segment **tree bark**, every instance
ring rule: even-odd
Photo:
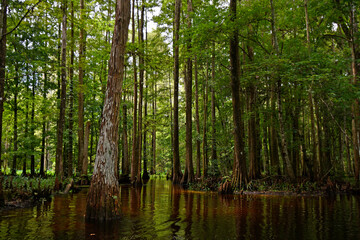
[[[240,109],[241,109],[240,96],[239,64],[239,49],[238,28],[235,26],[230,36],[230,71],[231,85],[232,99],[233,113],[234,135],[234,144],[235,142],[234,155],[235,155],[234,160],[232,182],[232,187],[237,187],[241,188],[245,184],[247,184],[248,180],[246,162],[246,158],[244,150],[244,140],[241,135],[242,115]],[[235,23],[237,16],[236,12],[237,6],[237,0],[230,0],[230,18],[231,22]]]
[[[205,86],[203,87],[204,89],[204,105],[203,114],[204,112],[203,121],[203,159],[202,163],[203,167],[203,173],[202,178],[204,179],[207,177],[208,173],[208,165],[207,138],[207,115],[208,109],[207,111],[208,99],[208,67],[209,69],[208,63],[206,67]]]
[[[14,103],[14,123],[13,125],[14,129],[13,135],[14,133],[14,150],[12,167],[11,174],[15,176],[16,174],[17,162],[18,152],[18,100],[17,102],[18,94],[18,88],[19,82],[18,71],[19,71],[17,63],[15,63],[15,73],[16,75],[14,81],[15,79],[15,84]]]
[[[300,112],[299,91],[297,83],[295,83],[293,88],[295,92],[294,94],[293,92],[294,98],[294,111],[292,115],[293,131],[293,161],[294,173],[296,176],[300,176],[300,168],[301,163],[300,158],[300,148],[301,144],[300,139],[300,133],[299,124]]]
[[[180,20],[180,16],[181,0],[175,0],[175,14],[174,23],[175,21],[174,28],[174,85],[174,127],[173,132],[174,130],[173,143],[173,178],[172,180],[174,184],[180,183],[182,175],[180,168],[179,147],[179,104],[178,100],[179,94],[179,40]]]
[[[29,70],[28,63],[25,64],[27,76],[26,77],[26,103],[25,126],[25,138],[28,139],[29,139],[29,103],[28,99],[29,95],[29,84],[30,86],[29,77],[30,75]],[[26,151],[23,161],[23,165],[22,176],[26,176],[27,174],[27,164],[28,154]],[[24,147],[27,149],[29,148],[28,144],[26,143]],[[27,45],[26,43],[26,47],[28,47]]]
[[[156,124],[154,124],[153,123],[152,140],[152,159],[151,170],[151,174],[156,174]],[[156,84],[154,81],[153,85],[154,91],[153,105],[153,117],[154,123],[156,122],[156,101],[157,91]],[[170,102],[171,100],[171,95],[170,97]],[[172,108],[170,111],[172,112]],[[170,90],[171,92],[171,87]]]
[[[247,107],[249,116],[248,123],[248,138],[249,154],[248,152],[249,158],[249,179],[256,179],[260,178],[260,158],[258,155],[259,146],[258,145],[258,132],[259,130],[257,122],[257,104],[256,87],[254,83],[257,80],[254,78],[249,84],[247,88],[247,94],[248,92],[247,101],[248,106]],[[249,60],[251,62],[255,61],[254,60],[254,51],[251,45],[247,45]],[[249,28],[250,34],[252,31],[252,27],[250,24]]]
[[[278,139],[276,131],[276,119],[275,115],[276,111],[276,90],[275,83],[274,80],[271,84],[271,88],[270,99],[271,103],[270,104],[271,109],[270,124],[269,137],[270,135],[269,143],[270,147],[270,151],[271,173],[276,175],[280,175],[279,157],[278,148]]]
[[[346,150],[347,167],[347,172],[349,175],[354,173],[353,169],[352,168],[351,160],[351,156],[349,144],[349,140],[347,136],[344,136],[344,142]],[[343,124],[345,130],[347,125],[346,114],[344,114],[344,115],[344,122]]]
[[[89,138],[91,122],[89,120],[86,124],[84,135],[84,147],[83,151],[84,155],[83,155],[84,157],[82,163],[83,163],[82,167],[81,176],[87,176],[88,170],[88,154]]]
[[[34,139],[35,135],[34,116],[35,118],[35,89],[36,83],[35,72],[33,72],[32,92],[32,102],[31,119],[31,123],[30,134],[32,139]],[[31,172],[30,176],[33,177],[35,176],[35,157],[34,153],[35,151],[35,147],[33,142],[32,140],[30,144],[31,156],[31,163],[30,168]]]
[[[44,79],[43,92],[43,105],[44,107],[42,109],[43,118],[42,127],[42,142],[41,147],[40,166],[40,176],[43,177],[45,176],[45,156],[46,138],[46,119],[45,110],[46,112],[45,106],[45,102],[47,94],[47,81],[48,79],[46,71],[47,68],[45,67]]]
[[[144,127],[144,132],[143,137],[144,135],[143,142],[143,174],[142,179],[144,180],[148,180],[150,177],[148,172],[148,168],[147,163],[148,163],[147,154],[147,125],[145,122]],[[146,81],[145,93],[144,112],[144,118],[147,119],[147,115],[148,95],[148,81]]]
[[[184,186],[194,181],[193,161],[192,156],[192,60],[190,55],[187,59],[186,70],[187,74],[185,79],[186,109],[186,165],[184,174],[181,182]],[[190,17],[192,10],[192,1],[188,0],[187,3],[188,4],[187,9],[188,13],[187,18],[187,27],[189,31],[191,28],[191,17]],[[187,39],[187,51],[191,56],[191,38]]]
[[[60,110],[58,122],[57,135],[56,160],[55,173],[57,178],[61,183],[63,176],[63,134],[65,119],[65,115],[66,93],[66,45],[67,37],[66,33],[67,23],[67,0],[63,0],[62,7],[63,14],[62,18],[62,33],[61,56],[61,89],[60,106]]]
[[[270,175],[269,166],[270,166],[269,162],[270,156],[269,158],[268,140],[268,128],[267,124],[264,124],[263,129],[263,137],[262,141],[263,141],[262,147],[263,145],[262,151],[263,149],[263,160],[264,158],[263,166],[263,170],[265,174],[266,175]],[[267,115],[264,116],[267,117]]]
[[[276,109],[275,111],[276,95],[276,82],[272,80],[271,91],[271,107],[272,113],[271,117],[270,134],[270,148],[271,154],[270,152],[272,170],[275,174],[280,175],[279,157],[278,150],[278,142],[275,123],[275,115]],[[276,35],[275,20],[275,16],[273,2],[274,1],[270,0],[271,8],[271,15],[272,19],[271,23],[272,31],[272,35],[273,47],[277,55],[278,53],[278,44]]]
[[[215,107],[216,103],[215,96],[215,43],[213,44],[212,63],[212,75],[211,94],[211,114],[212,134],[212,158],[211,156],[212,162],[212,166],[215,174],[217,175],[219,174],[218,167],[217,152],[216,147],[217,149],[216,142],[216,111]]]
[[[350,42],[351,50],[352,66],[351,64],[352,72],[352,83],[357,90],[358,88],[358,81],[360,69],[359,58],[360,60],[360,53],[358,39],[358,33],[357,14],[355,5],[352,2],[351,7],[350,17],[351,35]],[[354,102],[352,107],[353,119],[352,134],[353,132],[353,143],[354,165],[354,170],[356,183],[359,184],[360,161],[359,150],[360,145],[359,140],[359,127],[359,119],[360,115],[359,104],[359,100],[357,97]]]
[[[85,48],[86,43],[85,36],[85,25],[84,21],[85,17],[85,9],[84,11],[85,5],[84,0],[80,0],[80,25],[79,48],[79,61],[78,66],[79,70],[78,95],[78,157],[77,172],[81,173],[82,166],[82,162],[84,158],[84,152],[83,154],[84,146],[84,91],[84,84],[83,80],[84,76]]]
[[[200,165],[201,157],[201,149],[200,130],[200,126],[199,107],[199,99],[198,80],[198,72],[197,57],[195,56],[195,102],[195,118],[197,135],[196,140],[196,178],[200,178],[201,176],[201,169]]]
[[[170,120],[171,118],[170,125],[170,136],[171,134],[170,140],[170,144],[171,150],[170,154],[171,162],[171,170],[170,177],[171,181],[173,178],[173,174],[174,158],[174,120],[173,113],[174,111],[172,103],[171,79],[171,73],[169,70],[169,77],[168,81],[169,85],[169,98],[170,116]]]
[[[318,162],[317,153],[318,143],[316,134],[315,121],[314,110],[312,93],[312,89],[310,89],[309,92],[309,97],[308,95],[309,101],[310,114],[311,122],[311,131],[312,149],[313,169],[314,169],[316,177],[319,178],[319,171],[318,171],[320,163],[319,165]]]
[[[313,169],[308,169],[309,171],[310,177],[312,180],[315,176],[319,177],[317,172],[318,166],[320,166],[317,161],[318,160],[317,155],[317,151],[318,145],[317,141],[315,125],[314,110],[313,104],[312,87],[310,87],[309,92],[309,96],[308,94],[310,113],[311,125],[311,129],[312,151],[312,163],[309,162],[308,166]],[[307,45],[309,57],[311,53],[310,36],[309,16],[308,11],[308,0],[305,0],[304,3],[305,17],[306,29],[306,33]],[[307,160],[305,153],[304,155],[304,159]]]
[[[68,139],[67,166],[67,174],[65,174],[69,177],[72,177],[73,171],[73,125],[74,101],[73,103],[74,95],[73,87],[74,65],[74,47],[75,43],[74,34],[74,3],[75,2],[71,1],[71,28],[70,57],[70,61],[69,78],[70,82],[69,101],[69,111],[68,115],[69,127]]]
[[[360,65],[358,64],[360,57],[360,53],[358,41],[358,26],[357,19],[356,6],[353,1],[350,1],[350,9],[349,13],[350,19],[350,23],[349,25],[345,22],[344,17],[340,15],[338,18],[338,24],[343,31],[346,37],[350,47],[351,51],[351,71],[352,77],[351,82],[354,86],[355,89],[358,89],[358,74],[360,70]],[[359,100],[356,96],[352,105],[352,137],[353,147],[354,169],[355,179],[357,184],[359,184],[359,174],[360,168],[359,164],[360,162],[359,149],[360,145],[359,140],[359,119],[360,115],[359,104]],[[335,0],[336,7],[340,8],[342,7],[339,0]]]
[[[289,177],[293,182],[295,179],[295,174],[293,168],[293,166],[290,160],[288,148],[288,145],[285,133],[284,124],[281,95],[281,79],[278,75],[277,78],[278,107],[279,129],[281,139],[282,153],[286,165],[286,169]],[[277,38],[277,33],[275,21],[275,10],[273,2],[273,0],[270,0],[271,8],[271,17],[272,21],[271,22],[272,34],[273,46],[276,56],[279,56],[279,48]]]
[[[126,44],[128,36],[128,27],[130,19],[130,0],[117,0],[114,31],[110,56],[108,79],[101,124],[94,169],[93,176],[87,199],[86,216],[87,219],[107,220],[118,218],[120,208],[118,180],[116,174],[116,168],[115,164],[118,158],[118,144],[119,112],[124,71],[125,53]]]
[[[122,171],[122,175],[128,177],[130,173],[129,157],[128,144],[127,125],[127,107],[126,103],[124,104],[123,105],[123,132],[122,136],[123,140],[123,158]],[[125,98],[124,96],[124,100],[125,102]]]
[[[138,122],[137,118],[138,114],[137,112],[138,104],[138,90],[137,73],[136,58],[136,54],[134,51],[132,54],[133,60],[134,82],[134,100],[133,107],[134,105],[133,114],[133,134],[132,138],[133,142],[132,147],[132,152],[131,173],[131,182],[135,183],[135,184],[140,181],[142,180],[138,178],[138,172],[140,171],[138,162],[139,156],[139,151],[138,146],[139,148],[138,127]],[[132,43],[135,44],[135,0],[133,0],[132,3]]]
[[[292,181],[294,181],[296,176],[295,175],[293,168],[293,166],[290,160],[288,148],[287,141],[285,133],[284,125],[283,112],[282,108],[281,91],[281,80],[278,80],[278,108],[280,135],[281,138],[282,152],[286,166],[286,170],[288,175]]]
[[[144,38],[143,34],[144,22],[144,0],[143,0],[141,4],[141,7],[137,6],[140,11],[141,18],[139,21],[139,13],[138,16],[138,22],[139,26],[138,30],[140,51],[139,52],[139,101],[138,128],[138,139],[139,137],[138,144],[139,144],[138,149],[139,153],[138,154],[138,166],[137,179],[140,179],[137,183],[137,184],[141,184],[141,165],[142,156],[141,151],[142,153],[143,121],[143,106],[144,90],[143,92],[144,84],[144,55],[143,46]]]
[[[2,133],[4,104],[5,100],[4,96],[5,84],[5,77],[6,55],[6,42],[7,24],[7,0],[1,0],[0,19],[0,174],[1,176],[2,160]]]
[[[248,135],[249,157],[249,178],[252,179],[258,179],[260,176],[260,165],[259,160],[260,160],[257,155],[257,148],[258,150],[257,141],[257,134],[258,128],[256,122],[256,89],[253,83],[250,83],[250,85],[248,88],[248,111],[250,116],[248,122]]]

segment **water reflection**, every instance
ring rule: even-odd
[[[0,212],[0,239],[156,239],[320,239],[360,239],[360,214],[359,198],[352,196],[336,196],[332,198],[316,197],[241,196],[237,195],[221,196],[214,193],[201,193],[183,190],[164,180],[153,179],[141,188],[134,188],[130,186],[121,186],[121,220],[99,224],[95,222],[85,222],[86,190],[74,195],[55,196],[51,202],[45,202],[41,205],[33,208],[10,210]]]

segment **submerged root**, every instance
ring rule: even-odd
[[[97,220],[102,221],[116,219],[120,217],[120,208],[119,193],[119,189],[117,184],[111,185],[105,185],[104,183],[100,184],[98,183],[92,182],[92,186],[90,187],[87,199],[86,215],[86,219],[90,220]]]
[[[226,181],[220,185],[219,189],[218,190],[219,193],[222,194],[233,194],[234,190],[233,190],[231,182],[227,180],[228,181]]]

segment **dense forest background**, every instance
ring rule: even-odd
[[[123,177],[129,176],[133,181],[157,173],[167,173],[176,182],[189,183],[200,177],[233,176],[233,183],[238,186],[244,182],[269,176],[284,176],[293,181],[297,179],[322,180],[331,176],[359,182],[359,88],[358,81],[360,54],[358,24],[358,1],[346,0],[275,0],[231,1],[232,5],[225,1],[190,0],[186,1],[159,1],[133,0],[123,85],[121,95],[118,172]],[[105,94],[111,43],[114,26],[115,1],[65,0],[61,1],[17,0],[11,1],[1,0],[0,25],[0,52],[1,172],[8,174],[41,175],[54,172],[59,176],[87,175],[92,172],[96,152],[102,108]]]

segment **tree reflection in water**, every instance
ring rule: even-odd
[[[151,179],[145,186],[135,188],[129,185],[122,185],[120,190],[121,204],[121,219],[109,222],[85,222],[86,189],[75,195],[56,195],[53,199],[33,208],[6,210],[0,211],[0,240],[4,239],[73,239],[77,240],[88,239],[360,239],[360,216],[359,197],[351,196],[316,197],[272,196],[250,196],[230,195],[222,196],[215,193],[186,191],[177,186],[172,185],[169,181],[157,179]]]

